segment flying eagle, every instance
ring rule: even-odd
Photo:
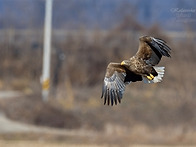
[[[120,103],[124,93],[126,85],[132,83],[130,82],[142,81],[145,83],[154,83],[161,82],[164,75],[164,68],[166,67],[158,67],[154,66],[157,65],[160,61],[162,57],[162,56],[171,57],[170,54],[171,49],[167,46],[165,41],[164,40],[148,36],[144,36],[139,38],[139,48],[137,52],[134,56],[127,60],[125,60],[120,63],[110,63],[107,67],[103,85],[102,94],[101,98],[104,98],[104,104],[112,105],[115,104]]]

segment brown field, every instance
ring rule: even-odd
[[[0,45],[0,65],[1,69],[0,78],[0,90],[11,90],[19,91],[23,95],[7,99],[0,99],[0,110],[8,119],[33,126],[32,130],[25,132],[0,133],[0,146],[50,146],[127,146],[127,144],[138,146],[141,144],[160,145],[192,145],[196,144],[196,108],[196,77],[195,79],[196,72],[195,68],[196,64],[196,50],[195,37],[187,30],[185,38],[171,37],[163,33],[160,29],[156,27],[144,30],[141,32],[128,32],[119,27],[105,32],[97,30],[90,32],[84,29],[78,30],[77,33],[68,32],[65,38],[60,40],[56,37],[59,33],[53,32],[53,42],[51,78],[50,98],[48,102],[43,102],[41,98],[41,90],[40,77],[42,69],[42,33],[38,30],[26,34],[12,30],[5,30]],[[100,99],[102,82],[106,66],[110,61],[119,62],[123,59],[129,58],[136,52],[138,45],[138,37],[142,34],[148,34],[152,36],[158,37],[166,40],[172,49],[172,59],[163,58],[159,66],[166,66],[166,71],[163,82],[156,84],[147,85],[140,82],[127,86],[126,91],[121,104],[113,107],[103,105],[103,101]]]

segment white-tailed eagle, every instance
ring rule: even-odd
[[[137,52],[134,56],[127,60],[125,60],[120,63],[110,63],[107,67],[103,85],[102,94],[101,98],[104,98],[104,104],[112,105],[115,104],[120,103],[124,93],[126,85],[132,83],[130,82],[142,81],[145,83],[154,83],[161,82],[164,74],[164,68],[166,67],[158,67],[154,66],[157,65],[160,61],[162,57],[162,56],[171,57],[170,54],[171,49],[166,45],[166,42],[160,39],[151,37],[149,36],[144,36],[139,38],[139,48]]]

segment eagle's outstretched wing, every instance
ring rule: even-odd
[[[107,68],[106,70],[106,74],[105,74],[101,98],[104,98],[104,104],[112,105],[115,104],[120,103],[123,96],[123,94],[125,90],[126,85],[132,83],[130,82],[142,81],[142,77],[141,76],[136,74],[129,70],[119,63],[110,63]]]
[[[139,41],[140,39],[139,47],[138,51],[135,56],[136,56],[143,59],[146,63],[153,66],[158,64],[163,56],[171,57],[170,56],[170,50],[171,50],[166,44],[166,42],[160,39],[151,37],[149,36],[142,36],[144,37],[140,37]]]
[[[119,64],[121,63],[110,63],[107,68],[106,71],[106,72],[103,85],[102,94],[101,98],[104,98],[104,104],[106,104],[110,105],[110,102],[112,106],[115,102],[116,105],[119,101],[120,104],[124,91],[125,91],[125,85],[124,81],[126,76],[126,71],[124,67]]]

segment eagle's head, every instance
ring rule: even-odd
[[[126,66],[130,66],[130,60],[123,60],[121,63],[121,65]]]

